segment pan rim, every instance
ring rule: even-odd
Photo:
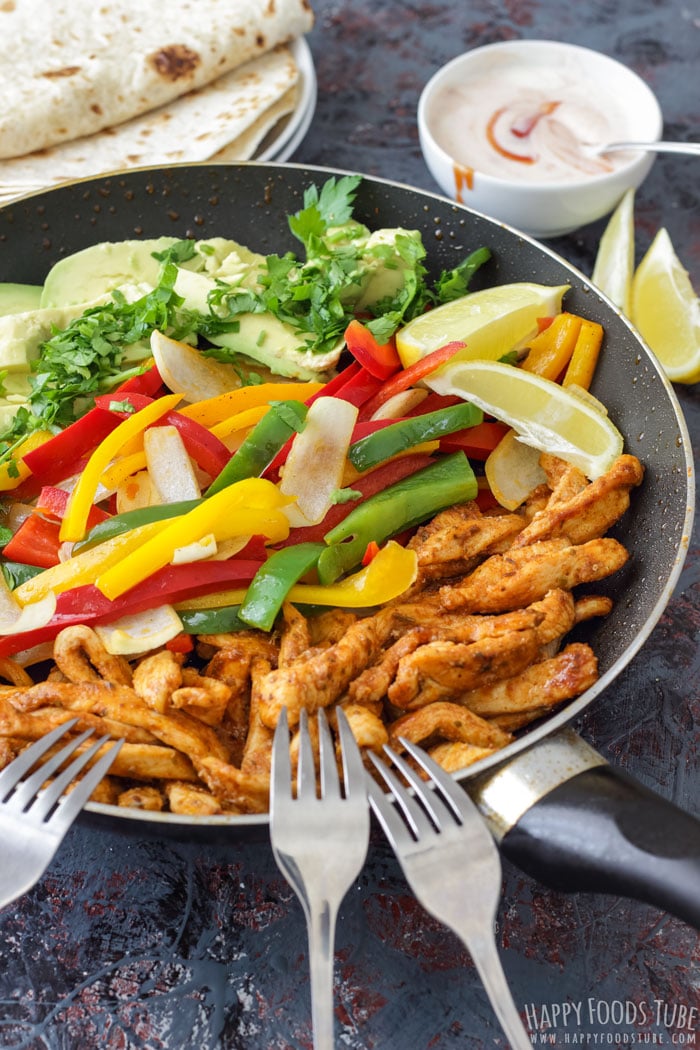
[[[612,301],[592,283],[591,279],[557,252],[528,234],[455,201],[442,194],[397,181],[346,169],[308,164],[250,160],[237,163],[182,162],[165,168],[156,165],[117,170],[66,182],[16,198],[1,207],[0,212],[38,196],[81,185],[153,171],[162,174],[197,168],[220,169],[255,169],[284,172],[290,169],[327,176],[359,175],[372,185],[397,189],[451,206],[455,213],[475,216],[532,245],[577,278],[587,290],[599,298],[620,320],[640,347],[661,384],[670,403],[678,427],[685,468],[685,513],[673,567],[654,606],[633,640],[596,682],[583,694],[524,733],[504,748],[468,767],[453,773],[455,780],[469,780],[510,761],[533,745],[572,722],[603,693],[640,652],[659,621],[676,587],[688,553],[695,516],[695,476],[693,451],[687,423],[677,395],[658,360],[632,324]],[[85,808],[88,813],[118,820],[126,831],[127,825],[155,831],[159,828],[180,829],[222,828],[231,830],[260,829],[269,824],[268,814],[227,814],[191,817],[177,814],[140,811],[97,802],[88,802]]]

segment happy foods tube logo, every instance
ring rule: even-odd
[[[634,1001],[630,999],[602,999],[591,996],[577,1001],[525,1004],[521,1012],[533,1046],[659,1046],[700,1047],[700,1007],[657,999]]]

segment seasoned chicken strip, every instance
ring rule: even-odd
[[[460,694],[481,684],[496,681],[517,674],[536,659],[540,649],[540,645],[536,630],[531,627],[525,630],[514,631],[465,643],[438,640],[426,644],[400,659],[395,678],[386,692],[392,704],[402,709],[411,710]]]
[[[621,455],[608,472],[565,500],[557,499],[555,492],[547,507],[535,514],[529,525],[515,537],[512,545],[513,549],[537,542],[563,536],[572,543],[579,544],[604,535],[629,507],[631,489],[641,484],[643,477],[643,467],[636,457],[629,455]]]
[[[391,627],[391,610],[384,610],[374,616],[358,621],[349,628],[338,642],[307,659],[303,659],[272,671],[262,679],[259,689],[259,711],[262,722],[271,729],[275,728],[282,708],[287,707],[289,724],[293,726],[297,724],[301,710],[305,707],[310,713],[329,705],[342,695],[356,675],[373,661],[390,635]]]
[[[437,702],[400,718],[389,727],[389,739],[392,747],[401,750],[400,738],[419,744],[437,737],[449,741],[459,741],[489,748],[501,748],[512,740],[511,735],[496,727],[472,712],[459,705],[448,702]]]
[[[457,701],[484,718],[536,710],[540,713],[582,693],[596,681],[598,675],[597,660],[590,646],[583,643],[571,643],[555,656],[530,666],[516,676],[490,685],[477,688],[460,696]]]
[[[516,514],[483,515],[474,502],[451,507],[440,513],[429,523],[419,529],[407,546],[416,551],[418,562],[418,584],[434,579],[464,574],[486,555],[508,547],[513,538],[525,525],[524,519]]]
[[[542,598],[549,590],[560,589],[569,590],[578,585],[607,577],[623,566],[630,556],[622,544],[611,538],[599,538],[574,546],[561,539],[543,541],[499,555],[492,555],[462,582],[441,588],[440,596],[445,609],[461,608],[472,612],[497,613],[526,606]]]
[[[285,602],[282,609],[283,628],[280,640],[278,666],[284,666],[291,663],[306,651],[311,645],[309,626],[306,617],[289,602]]]

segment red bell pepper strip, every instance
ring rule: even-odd
[[[182,632],[165,643],[165,648],[170,651],[175,653],[184,654],[191,652],[194,648],[194,643],[191,634]]]
[[[368,543],[364,554],[361,563],[364,568],[369,565],[379,552],[380,548],[376,541],[373,540]]]
[[[358,372],[353,375],[343,386],[336,390],[334,395],[358,407],[363,405],[370,399],[375,397],[383,387],[384,383],[362,367]]]
[[[60,563],[58,554],[61,543],[59,536],[60,526],[36,513],[31,513],[21,524],[13,536],[3,549],[2,554],[7,559],[45,568],[49,568]]]
[[[320,390],[310,396],[304,403],[309,407],[318,397],[336,396],[337,391],[342,387],[360,371],[360,366],[357,362],[353,362],[340,372],[332,379],[327,382]]]
[[[362,494],[358,501],[349,501],[332,505],[322,522],[317,525],[300,528],[292,528],[286,540],[275,547],[283,547],[307,541],[316,542],[322,540],[326,533],[342,521],[361,502],[386,488],[432,463],[432,457],[426,453],[413,453],[383,464],[364,475],[352,484],[352,489]]]
[[[130,378],[116,388],[113,392],[112,397],[125,393],[139,393],[154,398],[158,396],[163,386],[163,382],[157,367],[155,363],[151,368],[144,372]]]
[[[428,412],[437,411],[455,405],[463,399],[455,395],[441,395],[431,391],[420,403],[406,413],[407,416],[421,415]]]
[[[196,563],[166,566],[115,600],[110,601],[92,584],[83,585],[61,593],[57,597],[56,612],[46,626],[21,634],[0,637],[0,657],[10,655],[52,639],[65,627],[80,624],[110,623],[128,614],[133,614],[168,603],[173,603],[203,594],[211,593],[237,585],[247,585],[261,566],[261,561],[235,558],[223,561],[201,561]]]
[[[360,418],[369,420],[377,409],[396,394],[407,389],[448,361],[458,352],[464,348],[465,344],[459,340],[448,343],[423,357],[410,366],[397,373],[385,382],[373,397],[362,405]]]
[[[344,334],[347,348],[354,358],[372,375],[382,380],[386,380],[400,369],[401,363],[393,339],[384,344],[380,344],[368,328],[357,319],[353,319],[348,325]]]
[[[231,453],[224,443],[199,422],[174,410],[163,415],[154,425],[158,426],[167,425],[174,426],[179,432],[189,456],[196,462],[199,467],[213,478],[217,477],[231,458]],[[151,403],[154,399],[137,391],[133,392],[125,391],[124,396],[108,395],[101,395],[94,400],[97,406],[110,410],[110,405],[121,401],[129,403],[137,412]],[[129,414],[119,410],[112,409],[113,413],[123,420]]]
[[[463,451],[469,458],[484,461],[509,430],[509,426],[493,421],[485,421],[475,426],[457,431],[440,439],[440,451],[444,452]]]
[[[61,521],[65,514],[70,496],[68,491],[54,486],[43,486],[36,503],[37,510],[46,516]],[[87,527],[91,528],[98,523],[107,519],[110,515],[98,507],[93,505],[87,519]]]
[[[119,416],[100,407],[95,407],[65,429],[27,454],[23,458],[40,487],[44,480],[54,483],[74,473],[82,458],[96,447],[120,422]]]

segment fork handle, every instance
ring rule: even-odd
[[[333,989],[334,967],[334,946],[336,915],[335,910],[326,900],[320,907],[308,912],[309,967],[310,973],[313,1036],[314,1050],[334,1050],[334,1006]]]
[[[615,893],[651,903],[700,929],[700,821],[613,767],[602,764],[579,773],[552,790],[526,811],[501,841],[501,849],[508,859],[543,883],[557,890]]]
[[[495,1013],[512,1050],[531,1050],[531,1043],[515,1005],[501,963],[494,937],[476,937],[471,933],[461,938],[469,951]]]

